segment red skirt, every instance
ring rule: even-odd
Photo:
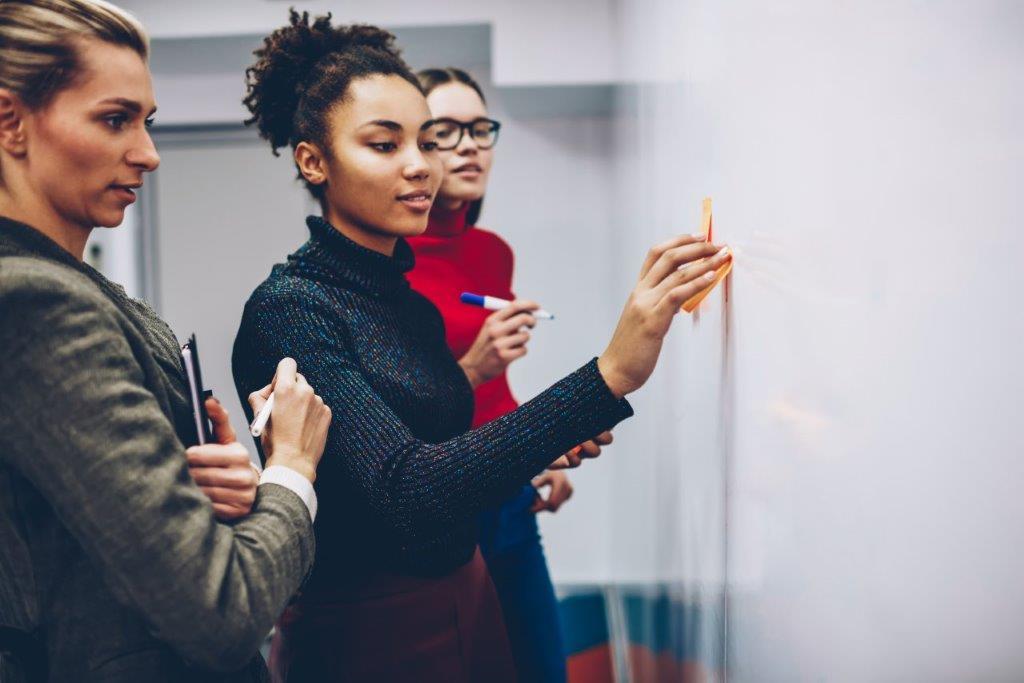
[[[426,683],[515,683],[516,675],[498,598],[478,548],[470,562],[440,579],[399,576],[375,576],[370,585],[338,595],[318,595],[314,604],[308,598],[287,609],[279,622],[270,657],[270,666],[275,683],[388,681]]]

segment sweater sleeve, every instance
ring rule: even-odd
[[[249,517],[230,525],[217,522],[210,502],[189,476],[183,446],[146,384],[143,370],[121,325],[116,308],[89,284],[34,264],[12,266],[6,262],[0,272],[0,345],[5,357],[0,367],[0,462],[18,471],[48,500],[58,518],[95,566],[119,601],[139,611],[156,637],[191,662],[216,671],[237,670],[254,656],[270,628],[311,567],[315,549],[308,510],[295,494],[277,485],[261,486]]]
[[[417,439],[368,383],[338,321],[325,303],[294,293],[250,302],[239,334],[254,341],[247,352],[255,357],[236,360],[236,371],[243,366],[254,368],[262,378],[277,357],[294,357],[300,370],[334,413],[323,462],[330,467],[341,465],[367,498],[376,515],[401,536],[422,541],[443,536],[451,526],[506,498],[568,449],[633,415],[629,403],[612,395],[593,360],[508,415],[447,441],[434,444]]]

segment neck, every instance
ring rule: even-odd
[[[93,228],[74,224],[63,217],[48,203],[40,199],[36,193],[27,192],[10,182],[6,185],[0,185],[0,214],[12,220],[26,224],[46,235],[78,260],[82,261],[84,257],[85,247]]]
[[[366,248],[388,256],[393,256],[396,243],[398,238],[392,235],[383,234],[354,223],[343,218],[328,205],[325,209],[323,214],[324,218],[332,227],[357,244]]]
[[[442,208],[449,211],[456,211],[462,208],[466,202],[464,200],[439,196],[437,202],[440,206]]]

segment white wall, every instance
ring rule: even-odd
[[[319,0],[315,2],[281,2],[266,0],[175,0],[122,0],[117,4],[137,14],[154,38],[170,38],[264,34],[286,23],[290,6],[316,14],[331,12],[339,23],[360,22],[392,27],[425,27],[468,24],[491,24],[495,32],[490,62],[495,65],[495,82],[501,85],[525,85],[614,82],[617,76],[615,54],[610,48],[614,31],[614,2],[610,0],[520,0],[513,2],[498,0],[452,0],[429,3],[389,0],[356,3]]]
[[[1013,2],[763,3],[664,2],[623,2],[624,55],[634,73],[648,64],[651,80],[625,96],[630,109],[620,127],[625,145],[618,184],[638,221],[621,234],[623,253],[638,252],[657,232],[694,227],[702,195],[715,197],[715,234],[735,245],[736,263],[728,305],[716,294],[696,324],[681,319],[668,346],[671,373],[636,400],[663,407],[637,417],[629,435],[651,452],[639,472],[617,460],[619,488],[654,490],[657,499],[646,504],[647,539],[636,540],[644,518],[618,519],[614,553],[627,572],[646,572],[631,556],[656,541],[679,553],[656,567],[691,593],[714,589],[722,581],[714,491],[702,492],[707,509],[685,499],[703,484],[724,494],[725,570],[729,592],[728,678],[735,681],[858,681],[1021,680],[1024,664],[1017,636],[1024,627],[1024,556],[1017,544],[1024,518],[1019,399],[1024,331],[1019,305],[1023,282],[1019,187],[1024,170],[1024,8]],[[660,493],[665,478],[680,482],[680,501]],[[626,510],[645,503],[637,493]]]

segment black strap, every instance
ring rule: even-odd
[[[30,633],[23,630],[7,626],[0,626],[0,653],[10,656],[14,663],[20,666],[29,683],[45,683],[48,677],[48,661],[42,640],[37,633]]]

